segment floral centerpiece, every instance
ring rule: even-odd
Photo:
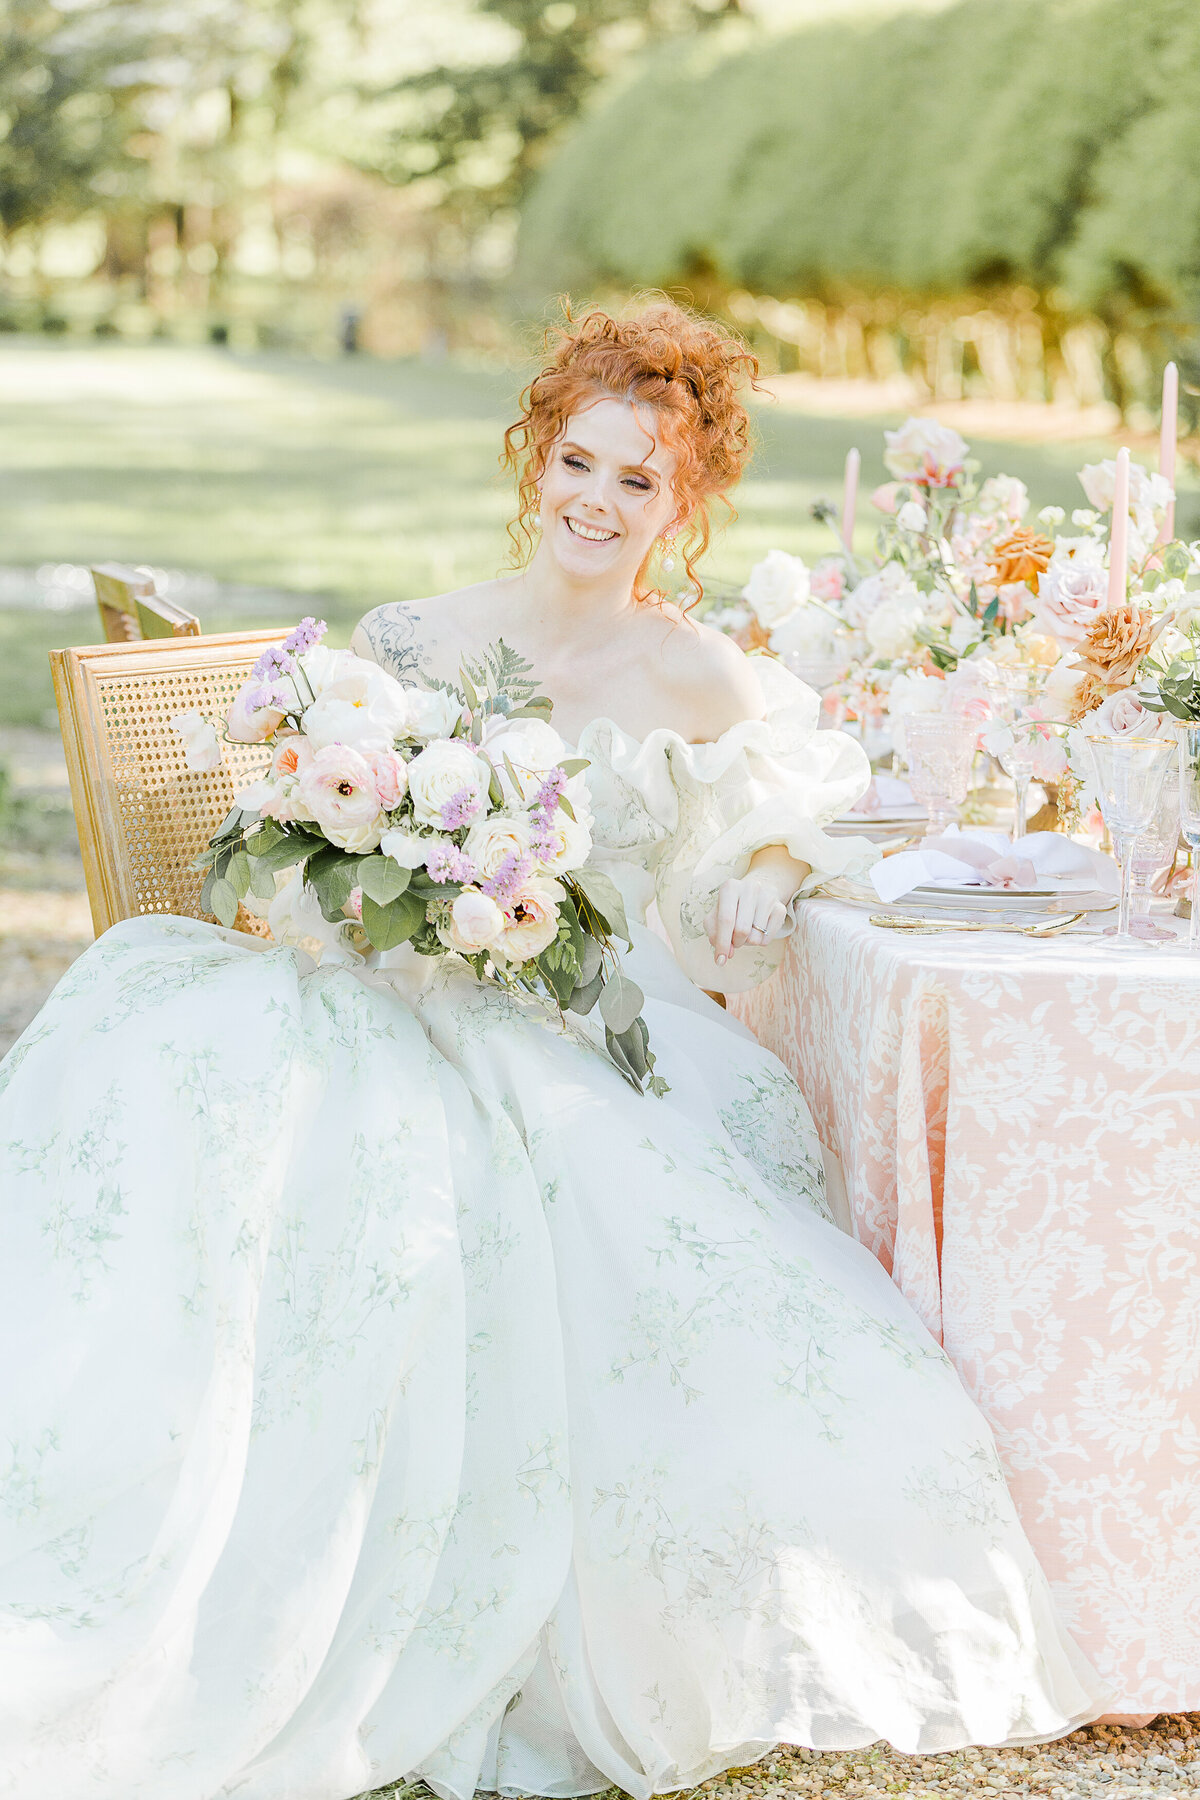
[[[663,1093],[641,1013],[644,995],[621,968],[613,938],[630,939],[621,897],[610,877],[588,864],[591,819],[581,759],[570,757],[550,722],[551,702],[537,693],[530,666],[501,641],[462,669],[458,686],[407,687],[371,661],[320,644],[325,627],[308,618],[279,646],[265,651],[226,715],[227,737],[270,747],[270,764],[264,776],[243,793],[194,867],[205,872],[201,906],[230,927],[241,904],[265,914],[272,936],[281,943],[317,942],[339,954],[409,946],[420,956],[455,956],[481,980],[549,997],[561,1009],[586,1014],[598,1005],[609,1056],[631,1086]],[[222,758],[217,728],[197,714],[177,718],[191,768],[216,768]]]

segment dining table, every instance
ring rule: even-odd
[[[844,1181],[844,1225],[879,1258],[953,1364],[993,1430],[1018,1510],[1069,1630],[1110,1686],[1112,1711],[1140,1714],[1200,1709],[1200,956],[1190,955],[1181,936],[1131,949],[1115,946],[1100,916],[1039,942],[1015,932],[939,930],[916,934],[873,924],[871,907],[818,897],[802,904],[779,971],[762,987],[729,1000],[730,1009],[793,1071]]]

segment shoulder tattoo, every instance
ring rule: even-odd
[[[412,613],[399,607],[378,609],[365,620],[362,628],[382,666],[399,679],[412,678],[428,681],[428,673],[422,662],[421,648],[416,639],[416,621]]]

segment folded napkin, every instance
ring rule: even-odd
[[[1112,893],[1119,892],[1120,876],[1112,859],[1054,832],[1030,833],[1013,845],[1005,834],[979,830],[964,832],[954,827],[940,837],[924,840],[920,849],[896,854],[871,868],[870,878],[881,899],[890,903],[921,885],[972,885],[999,889],[1025,888],[1040,884],[1061,885],[1064,891],[1100,889]]]
[[[884,774],[876,774],[866,792],[850,810],[852,815],[869,815],[898,807],[905,807],[913,805],[913,795],[908,783]]]

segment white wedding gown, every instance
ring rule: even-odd
[[[602,719],[584,733],[600,854],[639,917],[652,897],[677,954],[641,924],[631,960],[668,1097],[637,1096],[591,1043],[587,1024],[479,986],[462,965],[395,954],[375,969],[328,965],[190,920],[143,918],[114,927],[76,963],[0,1070],[2,1416],[0,1426],[0,1795],[19,1800],[337,1800],[415,1773],[455,1800],[483,1789],[572,1797],[616,1783],[637,1797],[694,1784],[784,1742],[841,1749],[885,1738],[908,1752],[1054,1737],[1103,1710],[1097,1679],[1062,1630],[1012,1507],[988,1430],[946,1361],[871,1255],[827,1220],[819,1150],[806,1107],[786,1071],[694,985],[745,987],[779,952],[745,951],[716,971],[701,925],[712,887],[762,843],[782,841],[826,875],[856,853],[817,829],[865,785],[861,753],[843,736],[815,732],[815,697],[771,667],[768,716],[700,746],[659,730],[641,745]]]

